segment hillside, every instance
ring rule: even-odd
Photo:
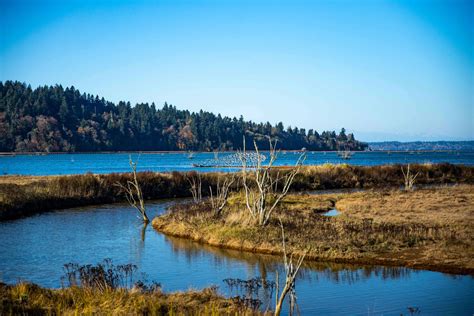
[[[369,147],[371,150],[392,151],[474,151],[474,141],[436,141],[428,142],[424,141],[410,142],[405,142],[389,141],[387,142],[373,142],[369,143]]]
[[[166,103],[158,110],[154,104],[140,103],[132,107],[130,102],[119,102],[115,104],[102,98],[81,92],[73,87],[64,88],[60,85],[52,86],[43,86],[33,89],[24,83],[8,81],[0,83],[0,152],[63,152],[139,150],[143,151],[162,150],[235,150],[241,148],[244,133],[249,144],[255,138],[262,150],[269,147],[264,134],[279,140],[279,148],[293,150],[304,148],[311,150],[364,150],[367,145],[356,140],[353,134],[346,134],[344,128],[337,134],[333,131],[325,131],[320,134],[312,129],[308,130],[289,127],[285,128],[282,122],[275,125],[268,123],[256,123],[239,118],[230,118],[203,111],[196,113],[179,109]]]

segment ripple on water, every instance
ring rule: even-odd
[[[187,240],[167,237],[153,230],[151,225],[143,227],[134,210],[123,204],[115,204],[58,211],[0,223],[0,281],[12,283],[21,279],[31,281],[47,287],[60,287],[60,278],[63,273],[63,263],[74,262],[83,264],[100,262],[105,258],[111,258],[115,264],[132,263],[138,265],[140,272],[146,273],[148,280],[155,280],[162,283],[166,291],[181,290],[218,285],[222,294],[231,294],[222,281],[226,278],[250,279],[262,275],[273,281],[276,269],[283,273],[280,258],[222,249],[197,244]],[[303,314],[375,314],[408,314],[407,307],[418,306],[423,314],[445,314],[470,315],[474,310],[474,279],[469,276],[455,276],[434,272],[392,267],[372,267],[323,263],[311,263],[304,266],[297,282],[297,291],[299,306]],[[150,218],[160,214],[173,202],[168,200],[148,203]]]

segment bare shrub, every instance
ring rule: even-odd
[[[243,152],[240,153],[239,157],[242,163],[242,179],[245,195],[246,206],[251,216],[260,226],[264,226],[268,224],[271,215],[277,206],[287,194],[292,183],[296,175],[299,171],[306,157],[305,153],[301,154],[294,167],[290,168],[289,170],[273,172],[272,168],[277,158],[278,154],[276,150],[277,140],[273,143],[269,138],[269,164],[263,165],[263,157],[260,153],[256,143],[254,140],[254,146],[256,153],[256,165],[249,168],[244,138]]]
[[[285,280],[285,284],[283,288],[281,293],[279,293],[279,281],[278,270],[276,277],[276,297],[275,316],[279,316],[281,312],[282,305],[285,298],[289,293],[290,296],[290,315],[293,314],[296,307],[296,291],[295,287],[296,283],[296,277],[301,266],[308,251],[307,249],[297,260],[296,258],[296,263],[293,262],[293,254],[288,258],[286,247],[285,238],[284,227],[280,218],[280,224],[282,236],[282,242],[284,265],[286,276]]]
[[[410,164],[407,165],[407,170],[405,171],[403,167],[403,165],[401,168],[404,179],[404,189],[408,191],[412,191],[414,188],[414,184],[418,175],[419,175],[419,171],[415,174],[411,173],[410,168]]]
[[[104,291],[108,289],[116,289],[121,287],[126,288],[130,288],[134,282],[133,274],[137,271],[138,267],[132,264],[119,265],[115,266],[111,259],[105,259],[103,262],[96,265],[86,264],[88,265],[80,265],[76,263],[69,263],[64,265],[65,274],[62,278],[63,285],[81,287],[85,288],[96,289],[100,291]]]
[[[200,203],[202,200],[202,179],[201,174],[196,172],[192,172],[192,173],[186,175],[186,179],[190,185],[190,189],[189,189],[192,195],[194,203]]]
[[[137,162],[133,162],[131,156],[129,156],[129,163],[132,170],[133,177],[133,181],[127,180],[126,185],[124,185],[120,182],[116,182],[115,185],[121,188],[122,192],[124,192],[126,198],[129,204],[137,210],[141,215],[144,223],[149,223],[150,221],[147,215],[142,191],[139,183],[137,179]]]
[[[227,203],[229,190],[232,185],[235,181],[235,173],[230,175],[224,175],[223,177],[219,176],[217,180],[216,189],[215,195],[213,193],[212,186],[209,186],[210,196],[210,201],[213,211],[216,216],[219,216]]]

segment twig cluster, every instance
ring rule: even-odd
[[[296,175],[299,171],[306,157],[305,153],[302,153],[293,167],[288,171],[283,172],[277,171],[276,176],[272,169],[274,163],[278,157],[278,153],[276,149],[277,141],[273,142],[269,139],[270,146],[269,155],[269,160],[267,165],[263,165],[260,153],[255,140],[254,145],[257,159],[256,166],[249,168],[248,162],[246,158],[245,139],[244,140],[243,152],[239,154],[242,164],[242,179],[245,195],[246,206],[252,218],[257,221],[258,225],[263,226],[267,225],[272,214],[276,207],[287,194]],[[254,182],[251,187],[251,178]],[[249,176],[251,173],[252,177]]]
[[[222,181],[220,176],[217,181],[215,195],[212,189],[212,186],[209,186],[211,207],[213,211],[216,216],[219,216],[227,203],[229,191],[230,188],[235,181],[235,174],[230,175],[226,175]]]

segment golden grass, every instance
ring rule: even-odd
[[[167,294],[158,291],[151,293],[145,293],[123,289],[100,291],[75,287],[55,290],[42,288],[34,284],[22,283],[11,286],[0,283],[0,315],[123,315],[255,315],[259,313],[240,305],[231,299],[226,299],[218,295],[213,288],[196,291],[179,292]]]
[[[62,176],[0,176],[0,219],[12,219],[56,209],[61,209],[73,207],[125,201],[125,197],[114,184],[117,182],[124,183],[132,177],[126,173],[121,174],[113,173],[100,175],[89,174]],[[398,187],[404,183],[400,165],[373,166],[369,167],[353,166],[345,164],[337,165],[326,164],[319,166],[304,166],[296,177],[290,190],[299,191],[349,188],[375,188]],[[138,177],[145,199],[153,199],[183,197],[191,197],[187,176],[196,176],[196,172],[181,173],[177,172],[168,173],[140,172]],[[474,167],[468,166],[444,164],[434,165],[412,165],[410,170],[420,174],[417,178],[417,184],[423,185],[430,184],[463,183],[474,184]],[[215,187],[218,179],[223,173],[201,173],[203,193],[203,197],[209,194],[209,186]],[[284,167],[280,172],[286,172]],[[233,189],[237,189],[235,183]]]
[[[443,225],[474,224],[474,186],[464,185],[433,188],[404,192],[405,191],[373,191],[365,193],[354,193],[339,200],[336,205],[337,209],[343,212],[344,216],[352,218],[372,218],[377,221],[385,221],[405,223],[426,223]]]
[[[287,233],[287,245],[292,251],[300,253],[309,248],[308,259],[350,263],[398,265],[456,273],[474,273],[474,225],[472,220],[474,201],[472,185],[460,185],[451,187],[424,189],[408,192],[393,190],[317,195],[289,195],[268,226],[262,228],[254,226],[249,219],[240,194],[233,195],[222,217],[216,219],[205,205],[195,205],[177,206],[168,213],[153,220],[154,228],[166,234],[186,238],[220,247],[272,254],[281,254],[281,234],[276,216],[281,217]],[[339,216],[331,218],[320,215],[321,211],[329,209],[335,204],[343,213]]]

